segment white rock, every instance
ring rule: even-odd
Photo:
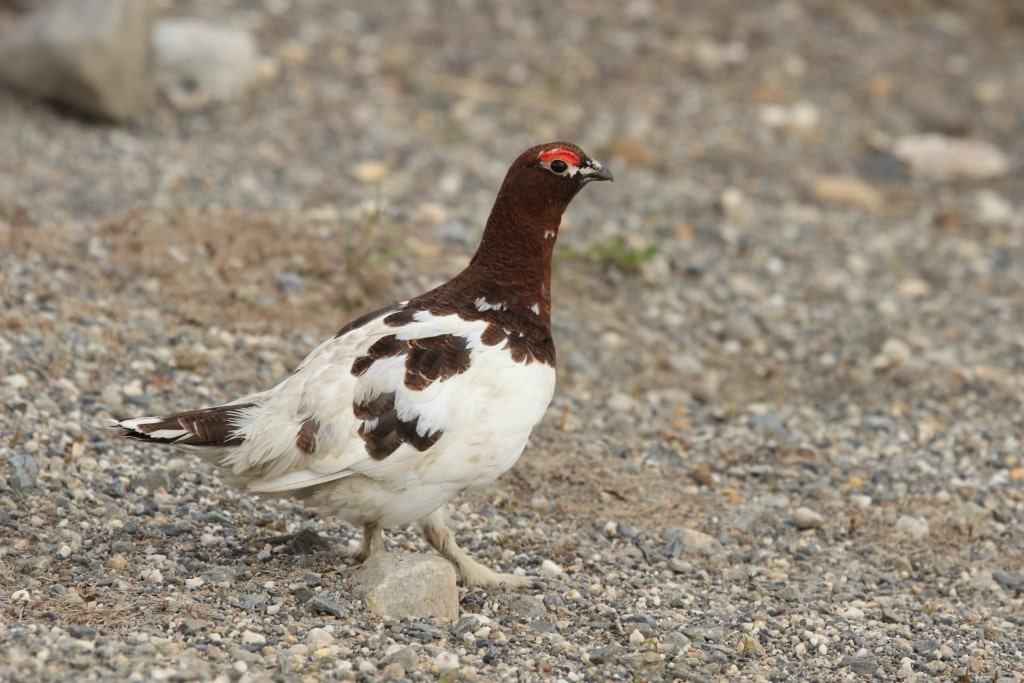
[[[6,27],[0,39],[0,80],[36,96],[61,102],[86,113],[108,119],[123,120],[139,116],[152,100],[151,64],[149,43],[152,20],[152,3],[135,0],[57,0],[32,13],[12,26]]]
[[[984,141],[965,138],[955,138],[933,133],[905,136],[898,139],[893,144],[893,154],[918,174],[940,180],[952,180],[958,178],[970,178],[981,179],[998,177],[1010,172],[1010,162],[1006,155],[993,145]]]
[[[542,577],[549,578],[556,577],[564,573],[563,568],[549,559],[545,559],[542,563],[539,572]]]
[[[459,668],[460,664],[460,660],[458,655],[454,653],[446,651],[440,651],[433,660],[433,664],[436,665],[441,672],[449,671]]]
[[[243,645],[266,645],[266,637],[263,635],[246,629],[241,635],[241,641]]]
[[[8,376],[4,379],[4,383],[16,390],[20,390],[26,388],[29,383],[28,378],[23,374],[14,374]]]
[[[821,527],[824,522],[824,517],[815,511],[807,507],[802,506],[795,509],[792,514],[794,526],[798,529],[804,530]]]
[[[646,640],[646,639],[643,635],[638,629],[634,629],[629,637],[629,642],[636,646],[642,645]]]
[[[982,223],[989,225],[1004,225],[1010,223],[1014,216],[1014,207],[1011,202],[991,189],[981,189],[974,196],[974,202],[977,219]]]
[[[255,40],[249,32],[240,29],[212,25],[193,19],[164,19],[155,24],[152,36],[152,47],[156,69],[156,79],[159,90],[177,109],[194,110],[237,99],[247,90],[258,74],[259,55]]]
[[[897,520],[895,524],[896,530],[918,540],[922,539],[929,535],[930,531],[929,525],[927,521],[923,519],[909,515],[902,515]]]
[[[201,577],[192,577],[185,580],[185,584],[186,588],[193,589],[199,588],[205,584],[205,580]]]
[[[872,366],[874,370],[878,371],[897,368],[903,365],[910,359],[912,352],[910,346],[904,341],[898,338],[893,337],[886,340],[883,344],[879,352],[872,360]]]
[[[356,592],[369,610],[382,616],[396,618],[421,618],[432,617],[445,621],[453,621],[459,617],[459,601],[455,571],[451,564],[437,555],[420,555],[409,553],[377,553],[352,573]]]
[[[306,645],[315,650],[330,646],[335,642],[334,636],[325,629],[317,627],[310,630],[307,634],[305,640]]]
[[[824,175],[817,177],[811,186],[811,192],[815,199],[823,203],[840,204],[863,210],[869,213],[876,213],[881,209],[883,201],[881,193],[868,183],[854,176],[838,175]]]

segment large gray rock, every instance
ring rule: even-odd
[[[458,618],[459,604],[455,570],[449,562],[436,555],[378,552],[365,563],[352,572],[354,591],[363,601],[367,609],[382,616],[394,618],[423,618],[432,617],[446,621],[453,621]]]
[[[197,20],[185,19],[168,19],[157,22],[153,30],[152,45],[156,67],[157,87],[173,106],[181,110],[194,110],[237,99],[247,90],[258,74],[259,55],[255,39],[245,30],[211,25]]]
[[[53,100],[92,115],[113,120],[129,119],[139,115],[152,100],[150,37],[152,22],[150,3],[137,0],[57,0],[18,21],[0,36],[0,79],[13,87],[42,98]]]

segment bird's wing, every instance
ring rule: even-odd
[[[221,452],[216,463],[230,471],[230,476],[254,492],[275,494],[317,485],[358,473],[375,478],[400,479],[408,475],[410,462],[426,452],[447,432],[459,426],[460,401],[471,398],[450,381],[466,372],[483,345],[479,340],[487,325],[482,321],[466,321],[456,316],[434,316],[426,312],[389,309],[321,345],[281,384],[240,409],[234,434],[240,443]]]

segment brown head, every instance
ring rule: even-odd
[[[484,319],[491,323],[484,343],[500,343],[507,336],[513,347],[513,356],[554,364],[554,347],[550,335],[550,291],[552,254],[563,212],[582,187],[593,180],[613,180],[611,172],[577,146],[567,142],[553,142],[532,147],[517,158],[508,171],[497,196],[476,253],[465,270],[446,284],[410,302],[413,307],[422,306],[436,313],[457,313],[465,319]]]
[[[470,275],[482,285],[496,289],[511,288],[516,290],[506,298],[536,301],[548,315],[551,257],[563,214],[571,201],[584,185],[595,180],[612,180],[612,173],[577,146],[567,142],[551,142],[530,148],[518,157],[508,171],[496,198],[478,249],[464,275]],[[493,296],[500,297],[501,292],[496,291]]]

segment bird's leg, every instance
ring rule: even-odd
[[[466,585],[488,588],[506,586],[515,588],[529,586],[534,582],[526,577],[496,572],[474,560],[458,546],[452,533],[446,523],[446,515],[442,507],[421,521],[421,527],[424,537],[433,548],[454,565],[458,574]]]
[[[370,558],[373,553],[380,551],[386,551],[382,529],[379,525],[371,523],[364,524],[364,535],[360,549],[355,558],[359,563],[364,562]]]

